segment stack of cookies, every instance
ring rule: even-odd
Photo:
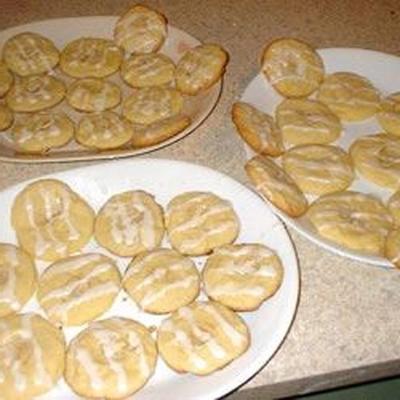
[[[50,391],[63,375],[70,388],[80,396],[94,398],[125,398],[140,389],[154,374],[159,353],[165,363],[176,372],[207,375],[226,366],[245,352],[250,345],[250,331],[246,323],[236,312],[255,311],[280,288],[284,272],[279,256],[271,249],[260,243],[235,243],[241,228],[241,221],[230,202],[210,192],[184,192],[170,199],[164,210],[153,195],[142,190],[132,190],[115,194],[104,203],[96,213],[87,201],[61,180],[42,179],[28,185],[15,197],[11,211],[11,222],[19,245],[0,243],[0,348],[3,353],[0,362],[0,391],[5,399],[28,398]],[[109,318],[97,320],[116,303],[128,300],[119,295],[123,288],[135,304],[124,303],[135,312],[139,307],[140,312],[165,316],[158,327],[147,327],[135,320],[111,314]],[[35,295],[41,314],[25,312],[25,304]],[[93,236],[101,252],[85,252],[84,249]],[[62,329],[74,335],[67,345]],[[34,260],[47,262],[46,268],[36,268]],[[123,257],[131,259],[125,270],[120,265]],[[69,327],[82,327],[79,333],[68,331]]]
[[[274,116],[268,115],[250,104],[242,102],[234,103],[232,111],[232,118],[239,134],[257,155],[248,161],[245,168],[249,178],[259,192],[275,206],[292,218],[302,218],[322,237],[353,250],[376,256],[385,256],[400,268],[400,227],[398,219],[400,207],[400,95],[396,93],[384,98],[368,79],[351,72],[338,72],[326,75],[322,58],[310,45],[296,39],[287,38],[272,41],[262,53],[261,70],[268,82],[284,98],[276,108]],[[373,117],[377,118],[383,132],[355,139],[347,151],[333,143],[346,133],[346,125],[366,120]],[[392,191],[392,195],[386,205],[374,195],[348,190],[356,179],[364,179],[378,186]]]
[[[160,51],[168,38],[168,26],[166,18],[160,12],[137,4],[120,17],[115,24],[113,39],[82,37],[68,43],[60,51],[51,39],[34,32],[24,32],[10,38],[4,45],[0,62],[0,125],[0,131],[8,130],[13,149],[18,153],[43,154],[53,149],[65,147],[100,151],[123,148],[134,149],[156,145],[170,138],[189,127],[193,113],[190,109],[195,97],[203,94],[219,80],[223,74],[228,59],[227,54],[219,45],[205,44],[188,49],[176,63]]]

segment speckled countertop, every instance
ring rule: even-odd
[[[296,246],[301,267],[301,296],[297,314],[290,332],[285,341],[268,365],[229,399],[263,399],[298,394],[400,373],[400,275],[398,271],[368,266],[330,254],[291,231],[291,235]],[[222,96],[212,115],[196,131],[172,146],[150,154],[150,157],[179,159],[207,165],[245,182],[245,177],[242,170],[244,151],[230,120],[230,107],[257,72],[259,55],[265,43],[276,37],[285,36],[299,37],[319,47],[361,47],[400,55],[398,29],[400,22],[400,4],[398,0],[313,0],[247,0],[243,1],[215,0],[162,0],[158,1],[141,1],[157,8],[165,14],[171,23],[204,41],[213,41],[221,44],[229,51],[231,58],[225,78]],[[81,0],[1,0],[0,5],[0,29],[37,20],[68,16],[93,15],[117,15],[128,7],[133,1]],[[0,168],[0,189],[20,181],[47,173],[82,166],[86,163],[30,165],[1,163]]]

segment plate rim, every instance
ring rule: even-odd
[[[136,149],[113,149],[102,151],[82,147],[82,151],[88,152],[92,152],[91,154],[68,156],[62,155],[49,157],[38,154],[24,154],[4,155],[0,154],[0,161],[5,162],[19,164],[44,164],[57,163],[80,162],[89,162],[103,160],[111,160],[130,157],[135,157],[153,152],[162,149],[175,143],[195,132],[208,119],[215,109],[219,102],[223,91],[223,76],[208,90],[212,93],[210,105],[205,108],[204,115],[195,123],[184,130],[160,143],[145,147]],[[69,20],[80,20],[84,21],[89,20],[103,20],[110,24],[118,19],[119,15],[89,15],[85,16],[72,16],[43,19],[9,27],[0,31],[0,37],[10,32],[12,36],[14,31],[22,31],[29,30],[38,26],[38,30],[45,29],[47,25],[55,25],[60,22],[64,23]],[[198,44],[204,43],[200,39],[188,32],[168,23],[168,28],[178,33],[189,37]],[[3,133],[9,132],[7,130]]]
[[[266,210],[270,214],[273,225],[283,234],[288,238],[285,250],[292,261],[291,270],[292,279],[289,281],[291,285],[287,299],[285,313],[282,313],[283,318],[272,342],[273,346],[273,351],[266,356],[265,352],[260,352],[249,366],[236,373],[234,379],[227,380],[224,384],[217,387],[211,387],[208,394],[195,395],[191,398],[198,400],[210,400],[219,399],[235,391],[247,383],[264,368],[280,349],[290,332],[295,320],[300,301],[301,285],[301,276],[300,263],[294,243],[286,226],[281,220],[269,207],[264,204]],[[220,171],[198,163],[165,158],[155,158],[146,157],[142,158],[122,159],[104,162],[98,164],[72,168],[62,171],[48,173],[24,180],[6,187],[0,190],[0,196],[13,192],[17,193],[25,186],[40,179],[68,179],[79,171],[81,177],[85,175],[85,171],[95,171],[100,167],[124,165],[128,168],[134,168],[135,164],[153,164],[157,165],[161,168],[172,164],[182,168],[195,168],[208,174],[213,174],[222,178],[234,186],[242,188],[249,192],[256,199],[262,201],[261,197],[253,190],[243,183]]]
[[[394,267],[390,261],[383,257],[365,254],[351,250],[327,240],[314,233],[309,231],[306,227],[301,226],[295,219],[287,215],[281,210],[276,207],[263,195],[255,191],[254,187],[247,185],[263,199],[271,210],[286,224],[308,240],[319,247],[332,253],[351,260],[386,269],[393,269]],[[400,63],[400,56],[376,50],[354,47],[326,47],[315,49],[322,57],[327,53],[346,53],[346,56],[352,55],[356,52],[365,56],[369,55],[382,60],[389,59],[393,62]],[[239,101],[247,101],[243,99],[248,89],[257,78],[263,78],[262,72],[258,71],[248,82],[246,86],[240,95]],[[248,146],[242,139],[242,145]],[[249,161],[246,154],[246,162]]]

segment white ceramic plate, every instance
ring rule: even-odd
[[[276,295],[262,305],[257,311],[241,314],[249,326],[251,334],[251,346],[245,354],[223,369],[209,376],[199,377],[188,374],[177,374],[167,367],[160,357],[155,374],[144,388],[135,395],[135,399],[156,400],[194,399],[203,400],[219,398],[238,387],[249,379],[266,364],[284,340],[295,314],[299,289],[299,278],[297,260],[291,241],[282,223],[265,205],[262,199],[250,190],[227,176],[205,167],[176,161],[149,159],[124,160],[72,170],[46,176],[62,180],[68,184],[78,193],[97,211],[108,198],[118,192],[135,189],[142,189],[154,194],[157,202],[164,206],[176,195],[190,190],[210,191],[231,202],[241,221],[241,231],[237,243],[254,242],[263,243],[276,251],[283,262],[285,274],[282,285]],[[139,320],[147,326],[159,324],[164,317],[150,315],[140,311],[124,292],[121,292],[110,310],[100,318],[118,315]],[[24,182],[0,193],[0,208],[3,218],[0,242],[16,242],[15,234],[10,225],[10,209],[16,195],[29,182]],[[76,399],[64,382],[60,381],[57,387],[42,398],[49,399]],[[36,311],[42,313],[36,301],[32,299],[22,311]],[[100,251],[111,256],[92,241],[83,251]],[[83,328],[66,328],[65,332],[68,340]],[[130,260],[126,258],[116,258],[122,273]],[[194,259],[200,270],[206,257],[198,257]],[[48,265],[41,262],[38,265],[39,273]]]
[[[385,95],[395,92],[400,90],[400,58],[389,54],[368,50],[352,48],[330,48],[317,50],[323,59],[327,73],[346,71],[357,73],[367,78]],[[325,239],[316,233],[306,217],[292,218],[268,202],[276,214],[290,226],[313,242],[326,249],[345,257],[366,263],[383,266],[393,266],[389,261],[381,257],[371,256],[364,253],[350,250]],[[262,74],[258,74],[247,87],[243,94],[241,100],[250,103],[273,116],[276,106],[284,99],[272,87]],[[343,124],[345,132],[336,144],[347,150],[353,141],[362,136],[383,131],[374,117],[363,122]],[[370,193],[386,201],[392,192],[358,177],[349,189]],[[246,146],[249,159],[253,155],[252,151]]]
[[[194,97],[186,96],[183,113],[191,117],[192,123],[183,131],[159,144],[140,149],[134,149],[127,146],[113,150],[97,152],[86,148],[73,141],[64,147],[53,149],[44,155],[26,155],[15,153],[13,143],[7,134],[0,133],[0,160],[16,162],[59,162],[101,159],[124,157],[146,153],[171,144],[189,134],[205,120],[217,103],[223,83],[220,81],[206,91]],[[39,33],[53,40],[58,48],[62,49],[68,42],[81,37],[98,37],[112,39],[113,28],[117,18],[113,16],[92,16],[86,17],[54,19],[36,22],[11,28],[0,32],[0,50],[8,38],[25,31],[30,31]],[[176,63],[185,51],[200,44],[197,39],[185,32],[169,25],[167,38],[160,52],[170,56]],[[74,111],[63,102],[52,110],[61,110],[70,115],[73,120],[78,121],[81,114]],[[130,92],[129,88],[116,73],[107,79],[116,83],[121,87],[124,98]],[[72,80],[61,74],[62,79],[68,82]],[[117,107],[114,111],[119,111],[121,107]]]

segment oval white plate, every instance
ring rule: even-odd
[[[176,161],[149,159],[124,160],[57,173],[45,176],[65,181],[97,211],[108,198],[116,193],[128,190],[139,189],[145,190],[155,195],[155,200],[165,207],[174,196],[185,191],[198,190],[212,192],[231,202],[241,221],[241,231],[236,243],[256,242],[265,244],[276,251],[283,262],[285,274],[282,285],[276,295],[266,302],[255,312],[241,314],[248,324],[251,334],[251,346],[245,354],[220,371],[205,377],[175,373],[159,359],[156,372],[147,385],[134,396],[135,399],[172,399],[194,399],[203,400],[219,398],[233,390],[251,378],[273,355],[285,338],[295,314],[299,289],[299,278],[297,261],[293,246],[286,230],[280,221],[265,205],[262,199],[246,187],[225,175],[205,167]],[[151,315],[140,311],[124,292],[121,292],[110,310],[105,313],[101,318],[118,315],[139,320],[147,326],[158,325],[164,317]],[[3,224],[0,241],[16,243],[15,234],[10,225],[10,209],[16,195],[29,182],[23,182],[0,193],[0,208],[3,218]],[[41,398],[52,399],[69,399],[76,398],[62,379],[56,388]],[[23,311],[35,311],[43,314],[34,298],[24,307]],[[109,255],[92,240],[83,251],[99,251]],[[117,261],[122,274],[129,262],[129,258],[119,258],[112,256]],[[65,328],[65,333],[68,340],[83,328]],[[206,257],[196,257],[196,263],[200,269]],[[48,265],[40,261],[37,265],[40,272]]]
[[[125,157],[147,153],[171,144],[189,134],[205,120],[217,103],[222,87],[221,80],[207,91],[196,96],[186,98],[184,112],[191,117],[192,122],[185,130],[159,144],[139,149],[134,149],[127,147],[113,150],[98,152],[83,147],[74,141],[61,148],[53,149],[44,155],[27,155],[15,153],[12,140],[4,132],[0,136],[0,160],[16,162],[60,162]],[[0,49],[9,38],[21,32],[28,31],[39,33],[53,40],[60,51],[68,42],[81,37],[98,37],[112,39],[113,27],[118,17],[112,16],[91,16],[89,17],[76,17],[46,20],[10,28],[0,32]],[[170,56],[176,63],[185,51],[200,44],[199,40],[181,30],[169,25],[167,38],[160,52]],[[81,114],[75,112],[63,102],[52,110],[63,110],[77,122]],[[119,72],[106,79],[116,82],[122,88],[123,96],[128,95],[130,88],[120,79]],[[71,80],[63,75],[64,80]],[[115,110],[119,110],[119,106]]]
[[[317,50],[324,62],[327,74],[342,71],[354,72],[366,77],[385,95],[395,92],[400,90],[400,58],[395,56],[370,50],[347,48],[329,48]],[[371,256],[364,253],[351,250],[327,240],[317,234],[305,217],[297,218],[292,218],[268,202],[272,209],[283,221],[313,242],[324,248],[342,256],[369,264],[392,267],[389,261],[381,257]],[[273,116],[276,106],[284,99],[272,87],[262,74],[258,74],[249,84],[242,95],[241,100],[250,103]],[[374,117],[360,123],[344,124],[345,132],[336,144],[347,150],[355,139],[362,136],[383,131]],[[363,179],[357,178],[349,189],[373,194],[385,201],[390,196],[391,192]],[[247,154],[249,158],[254,154],[246,145]]]

